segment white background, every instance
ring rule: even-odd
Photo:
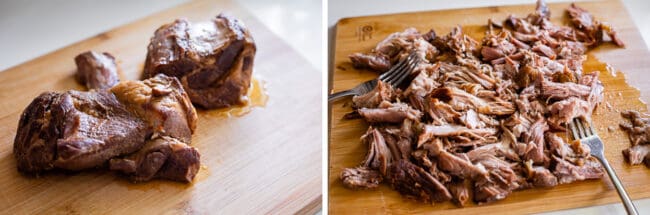
[[[105,0],[0,0],[0,49],[2,53],[0,59],[0,71],[103,32],[186,2],[188,0],[119,0],[115,1]],[[289,0],[234,0],[246,9],[271,30],[282,38],[311,63],[316,68],[321,68],[322,62],[321,35],[322,31],[321,0],[301,0],[297,1]]]

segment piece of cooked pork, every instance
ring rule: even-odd
[[[178,19],[172,23],[166,24],[157,29],[149,44],[144,70],[144,77],[149,78],[159,74],[165,74],[179,79],[192,102],[200,107],[211,109],[216,108],[221,108],[245,104],[248,98],[246,97],[250,84],[256,48],[254,41],[249,31],[243,23],[231,16],[221,14],[209,22],[197,23],[191,23],[185,19]]]
[[[120,159],[124,155],[128,159],[139,154],[155,154],[148,143],[158,143],[157,139],[170,140],[166,145],[169,152],[163,154],[168,158],[161,163],[148,162],[138,164],[150,167],[136,168],[136,175],[148,175],[154,170],[155,175],[164,178],[187,182],[191,180],[198,170],[199,158],[198,152],[188,145],[196,125],[197,115],[187,95],[176,78],[159,75],[143,81],[124,81],[111,88],[104,90],[99,89],[85,92],[71,90],[66,92],[46,92],[34,99],[21,116],[14,144],[14,154],[19,172],[37,175],[50,170],[57,169],[76,171],[104,166],[112,159]],[[182,153],[184,157],[194,157],[185,161],[177,161],[178,152],[189,151],[193,153]],[[149,180],[153,177],[134,178],[139,181]],[[177,171],[184,165],[188,172]],[[160,146],[155,150],[164,151]],[[163,165],[156,169],[155,165]],[[176,170],[167,170],[172,167]],[[185,149],[179,151],[179,147]]]

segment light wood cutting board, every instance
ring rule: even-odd
[[[180,214],[229,214],[274,213],[285,214],[318,210],[321,204],[321,88],[321,74],[294,50],[267,29],[249,13],[233,2],[225,1],[194,1],[153,15],[135,22],[98,35],[9,69],[0,73],[0,149],[0,214],[159,214],[163,213]],[[243,117],[223,118],[200,111],[197,128],[191,144],[200,150],[202,167],[192,184],[163,181],[133,184],[111,172],[103,170],[89,171],[73,174],[54,173],[40,178],[26,177],[18,173],[12,152],[13,142],[19,117],[24,108],[40,93],[49,90],[62,91],[72,89],[84,90],[72,79],[76,69],[73,59],[77,54],[89,50],[106,51],[115,55],[122,70],[122,79],[136,80],[140,77],[149,40],[156,28],[177,18],[185,17],[192,21],[207,21],[223,11],[228,12],[246,23],[258,45],[253,74],[266,82],[269,100],[265,108],[257,108]],[[61,29],[65,31],[65,23],[61,23]]]
[[[404,198],[384,184],[375,190],[355,191],[344,188],[339,178],[340,171],[344,168],[357,166],[364,158],[367,148],[359,139],[369,126],[361,120],[342,120],[343,115],[351,111],[349,99],[330,104],[329,135],[329,210],[334,214],[344,213],[363,214],[386,213],[401,213],[446,212],[473,214],[517,214],[549,211],[618,202],[619,198],[609,179],[578,182],[549,189],[533,189],[514,192],[504,200],[482,206],[470,205],[465,208],[459,208],[449,202],[432,205],[417,202]],[[614,168],[633,199],[650,197],[650,188],[646,185],[650,180],[650,171],[642,165],[632,166],[624,162],[621,150],[630,146],[626,135],[617,128],[622,119],[617,111],[631,109],[646,111],[647,106],[639,101],[640,97],[647,102],[650,97],[650,77],[647,72],[650,68],[650,54],[638,31],[620,2],[616,1],[600,1],[598,2],[579,2],[578,5],[587,9],[599,19],[613,25],[627,45],[625,49],[618,48],[609,43],[590,52],[589,60],[585,64],[586,72],[604,70],[606,66],[597,60],[606,62],[616,70],[624,72],[613,75],[606,72],[601,72],[601,79],[605,86],[605,102],[610,104],[612,108],[607,108],[605,104],[598,108],[593,118],[599,133],[606,143],[606,156]],[[446,35],[453,26],[461,25],[466,33],[480,41],[484,34],[488,17],[502,22],[510,13],[522,17],[534,11],[535,5],[525,5],[422,12],[349,18],[340,20],[336,26],[335,47],[330,89],[334,92],[350,88],[366,80],[375,78],[378,74],[365,70],[354,69],[347,56],[352,53],[369,51],[380,41],[392,32],[402,31],[408,27],[415,27],[423,33],[434,27],[438,35]],[[566,23],[564,10],[568,7],[568,3],[549,5],[554,23]],[[625,78],[641,91],[630,87],[625,83]],[[615,129],[611,132],[607,130],[609,126]]]

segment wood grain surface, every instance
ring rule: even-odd
[[[0,73],[0,149],[0,214],[210,214],[291,213],[312,212],[321,206],[321,137],[321,73],[286,44],[267,29],[250,14],[234,3],[225,1],[194,1],[153,15],[135,22],[98,35],[9,69]],[[136,80],[140,77],[149,40],[156,28],[177,18],[185,17],[194,22],[207,21],[221,12],[227,12],[242,20],[250,29],[257,45],[257,52],[253,74],[266,82],[269,100],[265,108],[256,108],[248,114],[240,117],[226,118],[200,110],[197,128],[192,143],[201,153],[202,167],[192,184],[161,181],[133,184],[111,172],[103,170],[86,171],[72,174],[54,173],[38,178],[25,177],[17,172],[12,150],[19,115],[31,100],[42,92],[51,90],[62,91],[73,89],[84,90],[72,79],[76,69],[73,59],[77,54],[88,50],[107,51],[116,56],[121,72],[122,79]],[[61,22],[61,30],[65,30],[66,24]]]
[[[542,212],[612,203],[620,201],[612,184],[606,176],[601,180],[583,181],[548,189],[532,189],[514,192],[504,200],[481,206],[473,204],[462,209],[448,202],[431,205],[417,202],[404,198],[384,184],[375,190],[355,191],[344,188],[338,177],[343,168],[356,166],[362,161],[367,150],[366,146],[360,142],[359,138],[366,130],[368,125],[361,120],[342,120],[343,115],[351,111],[349,99],[330,104],[329,133],[329,211],[334,214],[352,213],[357,214],[392,213],[422,213],[433,212],[475,214],[516,214]],[[646,185],[650,179],[650,171],[644,165],[632,166],[624,162],[621,150],[630,146],[627,137],[617,126],[623,120],[617,111],[631,109],[647,112],[647,105],[641,102],[639,97],[646,101],[650,98],[650,77],[647,72],[650,68],[650,54],[638,31],[620,1],[599,1],[597,2],[578,2],[578,5],[587,9],[599,19],[610,23],[615,27],[626,44],[626,49],[618,48],[611,44],[605,44],[589,53],[589,58],[585,63],[585,72],[601,71],[601,79],[605,86],[605,102],[598,109],[593,116],[598,132],[605,142],[606,156],[617,173],[633,199],[650,197],[650,188]],[[433,27],[439,35],[447,34],[452,27],[460,24],[466,33],[480,41],[486,29],[487,18],[502,21],[511,13],[521,17],[533,12],[535,7],[531,0],[531,5],[525,5],[421,12],[340,19],[336,27],[335,47],[330,89],[334,92],[350,88],[366,80],[374,78],[378,75],[370,71],[354,69],[346,56],[352,53],[369,51],[380,41],[392,32],[401,31],[408,27],[414,27],[422,32],[426,32]],[[553,22],[567,24],[565,10],[569,3],[549,4]],[[606,72],[608,67],[620,72]],[[629,82],[634,88],[625,83],[626,78]],[[612,127],[613,131],[608,131],[608,127]],[[606,107],[608,102],[611,108]]]

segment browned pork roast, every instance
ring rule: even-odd
[[[246,95],[250,85],[256,47],[251,34],[242,22],[230,16],[220,14],[211,21],[202,23],[191,23],[184,19],[179,19],[169,24],[165,24],[156,30],[149,45],[144,71],[144,78],[152,77],[158,74],[164,74],[178,78],[194,104],[204,108],[221,108],[244,104],[247,99]]]
[[[191,181],[199,168],[199,153],[188,145],[196,125],[197,115],[178,79],[161,74],[142,81],[124,81],[111,88],[84,92],[71,90],[66,92],[45,92],[33,100],[21,115],[14,143],[14,153],[19,171],[28,174],[39,174],[49,170],[58,169],[75,171],[108,165],[110,159],[111,168],[132,176],[133,181],[145,181],[156,177],[186,182]]]

